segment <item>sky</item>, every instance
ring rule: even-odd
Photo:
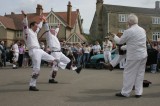
[[[74,12],[77,8],[78,9],[80,10],[81,18],[83,18],[83,24],[84,32],[89,33],[89,31],[94,15],[96,8],[96,1],[98,0],[4,0],[0,0],[1,1],[0,6],[0,15],[3,16],[4,16],[6,12],[6,14],[10,14],[12,12],[16,13],[14,14],[19,14],[21,11],[22,10],[26,11],[28,13],[32,13],[36,11],[36,8],[37,4],[41,4],[43,7],[43,11],[45,12],[49,12],[51,9],[52,8],[54,12],[66,11],[67,9],[67,7],[68,1],[70,1],[72,5],[72,9]],[[120,5],[127,6],[138,7],[151,8],[155,8],[155,1],[159,1],[157,0],[104,0],[104,4]]]

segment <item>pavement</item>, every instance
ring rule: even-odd
[[[92,69],[83,69],[80,75],[73,71],[67,70],[59,70],[56,80],[60,83],[56,84],[48,84],[48,80],[51,67],[42,67],[38,81],[36,86],[41,90],[37,92],[28,91],[28,85],[30,77],[32,70],[31,68],[25,68],[13,69],[9,66],[5,68],[0,68],[0,106],[160,106],[160,73],[153,74],[151,73],[146,73],[144,79],[151,81],[152,83],[148,88],[144,88],[144,92],[142,98],[134,98],[134,90],[129,98],[115,97],[115,93],[119,92],[122,87],[123,71],[118,69],[111,72],[104,69],[100,70]]]

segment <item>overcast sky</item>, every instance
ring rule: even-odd
[[[67,9],[67,7],[68,1],[71,1],[72,6],[72,10],[74,10],[79,9],[80,11],[81,16],[84,20],[83,27],[86,33],[87,32],[88,32],[95,12],[96,6],[96,2],[97,0],[0,0],[1,1],[0,6],[0,15],[2,15],[3,16],[6,12],[6,14],[10,14],[11,12],[20,13],[20,12],[23,8],[24,11],[30,12],[34,12],[37,10],[35,9],[37,4],[41,4],[43,6],[44,12],[49,12],[53,7],[53,11],[57,12],[62,11],[66,11]],[[150,8],[154,8],[155,6],[155,1],[158,1],[156,0],[104,0],[104,4],[122,5],[125,6],[141,7]]]

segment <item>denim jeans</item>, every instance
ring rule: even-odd
[[[157,70],[157,64],[152,64],[151,67],[151,72],[156,72]]]

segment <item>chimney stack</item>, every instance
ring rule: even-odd
[[[156,1],[155,4],[155,9],[160,9],[160,1]]]
[[[67,7],[67,23],[71,28],[71,19],[72,7],[71,2],[69,0]]]
[[[42,5],[38,4],[37,3],[36,13],[37,15],[41,15],[43,12],[43,10]]]

